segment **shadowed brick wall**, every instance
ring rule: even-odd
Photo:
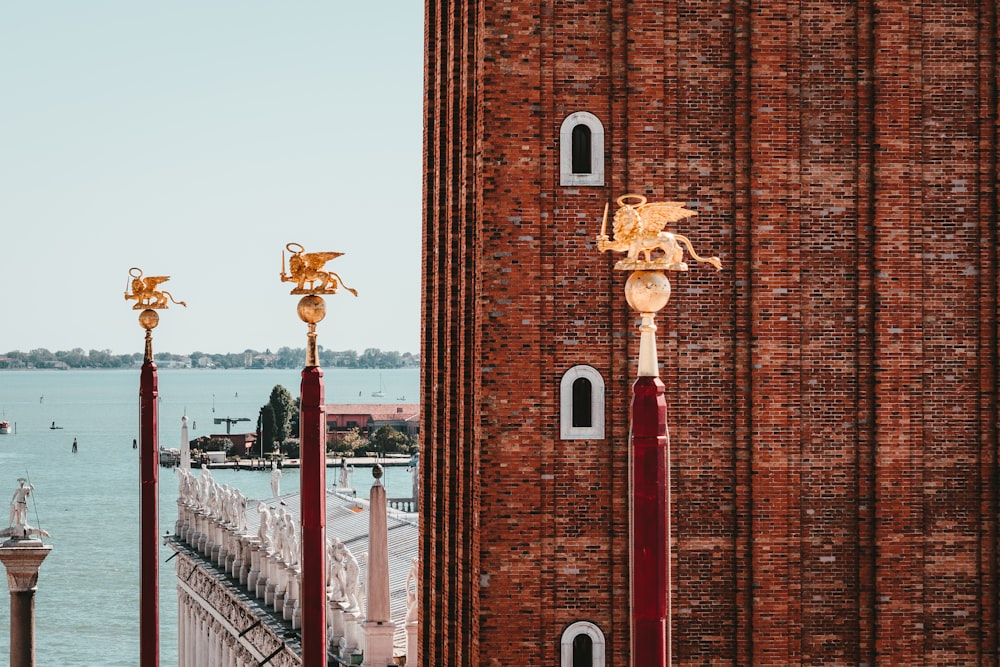
[[[429,0],[426,5],[425,179],[422,374],[421,665],[558,665],[560,633],[574,621],[591,621],[605,633],[609,665],[628,665],[627,410],[638,340],[637,319],[623,302],[624,277],[594,246],[605,203],[627,192],[686,203],[699,213],[673,229],[692,238],[700,254],[722,256],[722,273],[695,264],[687,274],[670,274],[675,294],[657,320],[661,375],[666,385],[673,456],[674,663],[681,665],[997,665],[997,164],[997,20],[995,2],[784,2],[517,0],[459,3]],[[562,373],[580,363],[599,369],[607,385],[606,439],[560,440],[559,385]],[[590,111],[605,125],[605,186],[560,187],[559,128],[565,116]]]

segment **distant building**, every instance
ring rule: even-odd
[[[327,434],[349,431],[355,427],[365,434],[374,433],[379,427],[387,425],[412,438],[416,438],[419,434],[420,408],[419,404],[329,404],[325,406]]]
[[[234,455],[238,454],[241,456],[251,456],[255,453],[252,450],[258,439],[256,433],[240,433],[238,434],[211,434],[209,437],[214,440],[227,440],[231,443],[231,447]]]
[[[4,356],[0,358],[0,368],[10,369],[17,368],[25,368],[26,364],[21,360],[17,358]]]

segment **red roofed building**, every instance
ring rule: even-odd
[[[414,439],[419,433],[420,408],[418,404],[393,404],[329,404],[325,406],[327,433],[342,432],[357,428],[364,434],[370,434],[382,426],[387,425]]]

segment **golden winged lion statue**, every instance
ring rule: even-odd
[[[171,293],[165,290],[157,289],[159,285],[169,280],[169,276],[144,276],[142,270],[134,266],[128,271],[131,278],[131,295],[126,288],[125,301],[133,300],[137,301],[132,310],[158,309],[168,308],[168,297],[170,302],[186,307],[186,302],[175,300]]]
[[[282,282],[293,282],[297,286],[289,293],[295,295],[324,294],[333,294],[337,292],[338,286],[342,286],[356,297],[358,291],[345,285],[338,274],[324,269],[326,263],[344,254],[339,252],[316,252],[306,253],[304,247],[297,243],[288,243],[285,248],[292,254],[288,261],[288,274],[285,270],[285,258],[283,252],[281,278]]]
[[[608,250],[627,252],[627,256],[614,265],[616,270],[664,270],[687,271],[688,267],[684,259],[684,246],[696,261],[711,264],[721,271],[721,260],[717,257],[702,258],[694,250],[691,242],[687,237],[663,230],[666,226],[697,214],[686,208],[682,202],[647,202],[646,197],[636,194],[624,194],[616,200],[619,207],[613,217],[614,240],[610,240],[606,233],[608,206],[605,210],[601,233],[597,238],[598,248],[602,253]],[[660,251],[654,258],[653,252]]]

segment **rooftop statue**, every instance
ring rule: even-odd
[[[46,531],[31,527],[27,522],[27,499],[35,487],[24,478],[18,478],[19,485],[12,497],[10,505],[10,513],[9,528],[0,531],[0,537],[25,538],[35,535],[45,537],[50,536]]]
[[[342,285],[346,290],[357,296],[357,290],[346,286],[338,274],[324,269],[325,263],[344,254],[339,252],[320,252],[306,253],[303,246],[295,242],[286,244],[286,249],[292,254],[288,261],[289,274],[285,272],[284,252],[282,256],[282,271],[280,275],[282,282],[294,282],[296,286],[290,293],[294,295],[333,294],[337,292],[338,285]]]
[[[407,610],[405,619],[406,623],[418,621],[419,597],[419,582],[420,578],[419,561],[417,557],[411,558],[411,567],[407,575],[405,585]]]
[[[333,602],[338,603],[346,599],[346,572],[344,558],[346,548],[336,537],[327,537],[326,552],[326,575],[327,595]]]
[[[281,471],[277,466],[277,462],[272,460],[272,470],[270,474],[270,485],[272,497],[276,497],[280,495],[280,482],[282,475]]]
[[[683,244],[696,261],[711,264],[721,271],[721,260],[717,257],[703,258],[697,255],[688,237],[663,230],[667,225],[697,214],[686,208],[682,202],[648,202],[645,196],[634,194],[624,194],[617,199],[618,208],[613,217],[614,240],[610,240],[606,233],[606,227],[608,208],[606,206],[600,234],[597,238],[598,248],[602,253],[608,250],[627,252],[627,256],[615,265],[615,270],[664,270],[687,271],[688,267],[684,260]],[[654,258],[654,250],[659,250],[663,253]]]
[[[262,502],[258,501],[257,507],[259,518],[259,523],[258,527],[257,538],[262,550],[266,552],[274,550],[271,538],[271,525],[272,521],[271,514],[267,506]]]
[[[354,466],[346,464],[346,459],[342,458],[338,481],[338,488],[350,488],[349,474],[354,471]]]
[[[168,299],[175,304],[186,307],[186,302],[178,301],[168,291],[157,289],[159,285],[169,280],[169,276],[150,276],[144,277],[141,269],[134,267],[129,270],[129,274],[132,278],[131,283],[132,293],[125,291],[125,301],[134,300],[138,302],[133,306],[133,310],[156,309],[163,309],[168,307]]]

